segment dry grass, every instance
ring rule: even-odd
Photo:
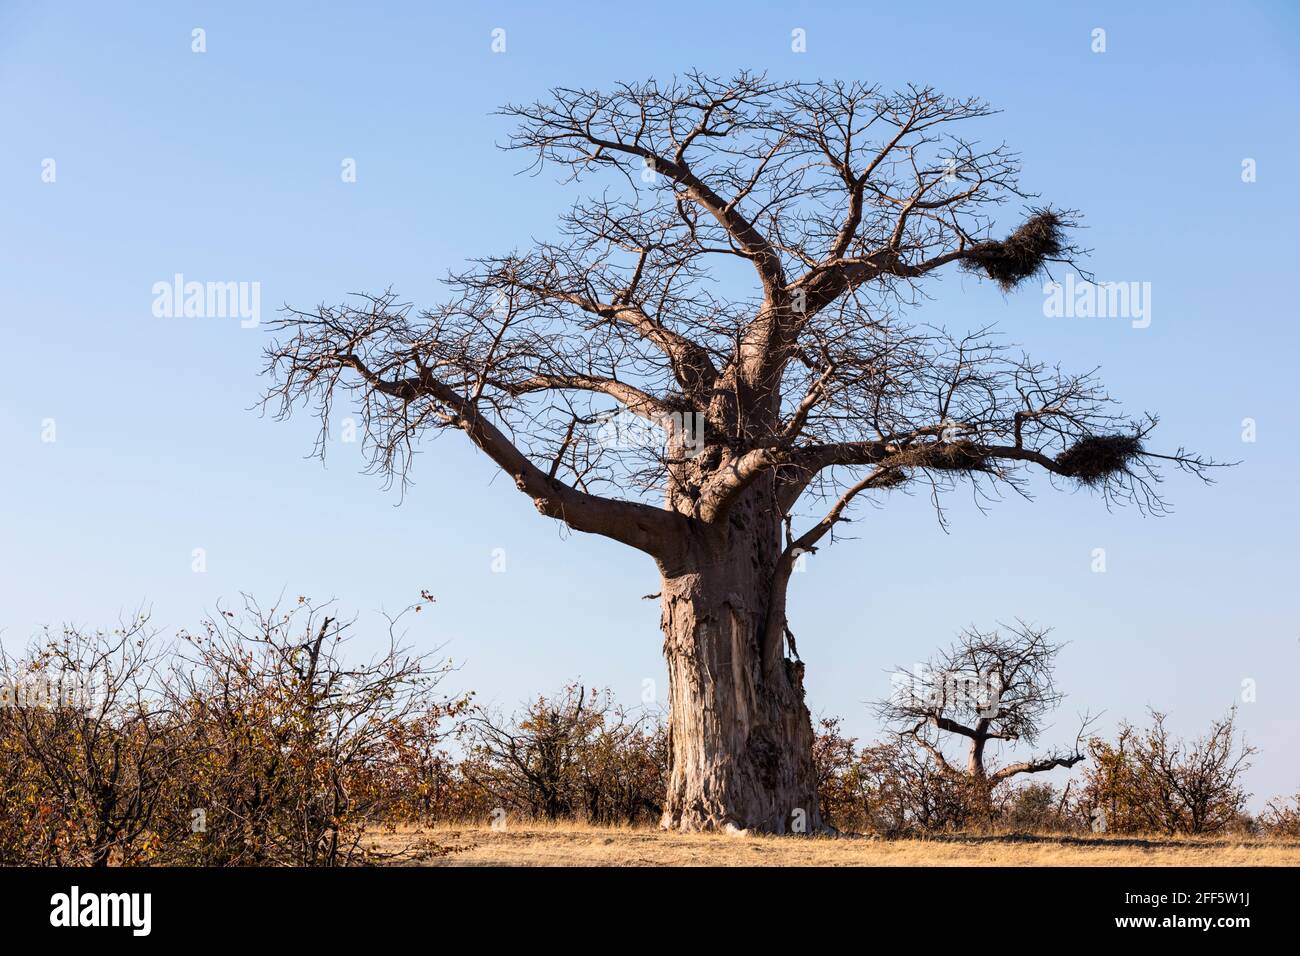
[[[424,841],[458,850],[448,855],[414,862],[452,866],[865,866],[1169,866],[1300,866],[1300,843],[1243,838],[1214,839],[1032,836],[1020,834],[993,836],[964,835],[929,839],[887,840],[855,837],[811,839],[700,834],[670,834],[648,829],[597,828],[571,824],[547,825],[527,822],[498,832],[488,826],[452,825],[374,834],[374,847],[390,854]]]

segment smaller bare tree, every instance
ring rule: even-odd
[[[996,767],[989,764],[988,744],[1036,745],[1048,714],[1055,710],[1064,696],[1055,690],[1053,664],[1061,646],[1048,641],[1048,631],[1017,622],[1012,626],[986,633],[973,629],[964,630],[950,648],[914,671],[898,670],[893,678],[893,693],[877,706],[877,714],[905,742],[923,749],[945,773],[963,774],[986,793],[998,784],[1018,775],[1044,772],[1060,767],[1070,768],[1087,758],[1081,746],[1093,718],[1083,715],[1074,746]],[[965,768],[951,763],[942,745],[953,738],[965,741]]]

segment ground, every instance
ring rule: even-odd
[[[924,839],[888,840],[858,837],[816,838],[734,836],[719,834],[670,834],[655,830],[520,823],[498,831],[486,825],[448,825],[373,834],[372,845],[382,853],[394,855],[392,862],[419,865],[478,866],[544,866],[567,865],[612,866],[912,866],[983,865],[1006,866],[1170,866],[1300,866],[1300,842],[1237,838],[1203,839],[1154,837],[1134,838],[1104,836],[960,835]],[[428,846],[454,849],[444,855],[429,854]]]

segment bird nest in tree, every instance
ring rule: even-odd
[[[965,267],[973,271],[983,271],[1006,291],[1038,272],[1048,260],[1059,256],[1065,249],[1064,223],[1060,214],[1051,210],[1037,210],[1005,240],[980,243],[967,252]]]
[[[879,473],[872,481],[871,487],[878,489],[892,488],[907,483],[909,476],[904,468],[894,467]]]
[[[1093,436],[1082,439],[1059,454],[1055,460],[1058,472],[1087,485],[1099,484],[1112,475],[1126,471],[1130,461],[1142,453],[1142,442],[1134,435],[1117,435],[1113,436]]]
[[[967,440],[961,440],[937,444],[928,448],[925,464],[928,467],[940,470],[958,470],[962,471],[985,470],[987,466],[986,455],[975,442]]]

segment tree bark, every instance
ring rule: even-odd
[[[711,529],[691,546],[680,567],[664,570],[662,595],[664,646],[669,675],[670,710],[669,727],[670,775],[662,827],[680,830],[744,830],[767,833],[814,833],[823,830],[817,801],[811,717],[804,701],[802,662],[785,658],[781,634],[764,649],[765,631],[779,549],[779,529],[770,497],[758,492],[737,503],[727,518],[725,529]]]

